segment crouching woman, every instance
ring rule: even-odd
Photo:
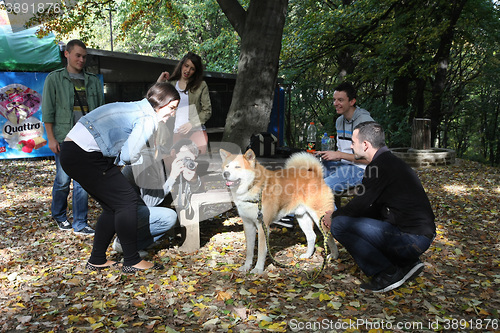
[[[122,272],[129,273],[150,269],[163,269],[162,265],[151,263],[140,258],[137,247],[137,208],[140,197],[122,173],[119,167],[128,164],[141,163],[141,150],[155,133],[159,122],[166,122],[168,118],[175,115],[180,97],[175,87],[167,83],[156,83],[148,91],[144,99],[136,102],[122,102],[103,105],[81,118],[68,134],[61,148],[60,158],[62,167],[68,175],[82,185],[84,189],[98,201],[102,208],[102,212],[96,223],[93,250],[85,268],[92,270],[100,270],[117,265],[117,263],[106,259],[106,251],[115,233],[120,238],[124,257]]]

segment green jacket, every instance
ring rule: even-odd
[[[202,81],[199,87],[195,91],[190,90],[188,95],[189,97],[189,122],[193,125],[193,129],[198,128],[202,125],[211,117],[212,111],[210,98],[208,86],[205,81]],[[168,82],[175,86],[178,81],[170,81]]]
[[[74,114],[73,110],[74,104],[74,86],[72,81],[66,68],[62,68],[49,73],[44,84],[42,99],[42,121],[45,123],[52,123],[55,137],[58,142],[63,142],[67,134],[74,125]],[[97,76],[93,74],[84,71],[84,78],[88,107],[90,111],[104,104],[104,99],[102,86],[101,82]]]

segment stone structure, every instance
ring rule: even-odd
[[[456,155],[454,150],[441,148],[430,148],[431,144],[430,119],[420,118],[415,118],[413,121],[412,136],[412,148],[395,148],[391,149],[394,155],[395,155],[402,159],[411,166],[415,168],[425,167],[440,166],[454,164]]]
[[[411,166],[416,168],[425,167],[439,166],[450,165],[455,163],[456,154],[454,150],[441,148],[421,149],[415,149],[406,147],[408,148],[391,148],[392,153],[402,159]]]

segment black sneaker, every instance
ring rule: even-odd
[[[369,282],[361,284],[361,291],[370,290],[375,293],[382,292],[386,292],[397,288],[407,281],[412,279],[419,275],[424,269],[424,264],[419,260],[413,264],[406,266],[402,268],[397,267],[396,272],[392,274],[389,274],[385,272],[380,273],[374,276]]]
[[[282,217],[280,220],[272,222],[275,224],[288,228],[293,228],[294,226],[294,215],[289,215]]]
[[[416,261],[416,262],[403,268],[403,272],[405,272],[405,281],[410,281],[417,277],[424,269],[424,264],[419,260]]]
[[[84,228],[78,231],[74,231],[75,234],[80,235],[88,236],[92,236],[96,233],[95,232],[90,226],[85,226]]]
[[[387,272],[382,272],[372,277],[372,279],[368,282],[363,283],[360,287],[362,291],[370,290],[375,293],[386,292],[397,288],[402,285],[405,281],[405,275],[402,270],[398,267],[395,273],[391,274],[385,273]]]
[[[60,230],[68,231],[72,229],[72,224],[68,221],[66,220],[61,222],[57,221],[56,222]]]

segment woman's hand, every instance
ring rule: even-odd
[[[170,76],[170,75],[167,71],[161,73],[157,80],[157,83],[162,83],[168,81],[168,80]]]
[[[177,132],[184,135],[189,133],[193,127],[193,126],[190,122],[184,124],[179,127]]]

